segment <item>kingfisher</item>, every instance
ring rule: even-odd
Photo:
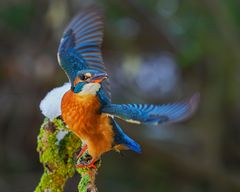
[[[71,88],[63,95],[61,102],[61,112],[62,118],[69,129],[81,139],[82,143],[82,147],[78,157],[79,158],[87,153],[92,157],[87,163],[75,165],[79,168],[96,168],[94,163],[100,159],[101,155],[109,151],[114,150],[118,151],[125,150],[131,150],[137,153],[141,153],[141,148],[139,144],[127,135],[120,127],[115,118],[115,117],[131,123],[151,125],[159,125],[181,121],[189,117],[195,110],[197,106],[199,98],[199,94],[193,95],[189,100],[172,103],[155,105],[151,104],[113,104],[111,101],[111,96],[109,80],[103,60],[101,50],[101,46],[103,39],[103,11],[97,8],[90,8],[82,12],[75,17],[73,19],[64,30],[59,46],[57,55],[59,64],[66,74],[71,84]]]

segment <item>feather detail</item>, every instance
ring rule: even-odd
[[[107,105],[102,108],[102,112],[105,113],[110,114],[129,122],[134,123],[154,124],[155,125],[166,123],[177,122],[181,121],[187,118],[193,114],[196,109],[198,105],[200,95],[199,94],[195,94],[189,101],[184,101],[176,103],[167,104],[159,105],[135,104],[113,104]]]
[[[114,135],[109,117],[105,114],[99,113],[100,103],[96,95],[86,95],[82,96],[74,93],[70,89],[63,97],[61,107],[62,113],[62,117],[64,121],[68,126],[71,131],[72,131],[82,140],[88,145],[88,151],[91,156],[95,159],[100,157],[104,153],[112,149],[112,146]]]
[[[112,118],[111,119],[113,127],[114,135],[114,149],[119,150],[125,150],[130,149],[137,153],[141,153],[141,146],[136,142],[135,141],[125,134],[116,121]]]
[[[76,79],[78,71],[86,69],[92,69],[97,70],[101,72],[106,72],[102,56],[101,50],[101,46],[103,38],[103,14],[101,10],[92,7],[82,12],[73,19],[69,24],[64,31],[63,36],[60,42],[57,55],[58,59],[60,65],[66,73],[73,87],[74,85],[74,80]],[[110,91],[110,86],[108,78],[103,84],[103,88],[110,100],[111,96]]]

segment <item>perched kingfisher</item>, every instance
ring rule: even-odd
[[[109,84],[109,80],[103,60],[101,52],[101,47],[103,36],[103,14],[101,10],[95,8],[91,8],[82,12],[74,18],[66,28],[63,34],[59,47],[57,55],[58,59],[60,65],[67,75],[71,84],[71,88],[63,95],[61,103],[61,114],[64,121],[70,130],[80,138],[83,144],[81,151],[78,156],[80,158],[83,154],[87,153],[93,158],[86,164],[78,164],[77,167],[94,167],[94,163],[100,158],[102,154],[111,150],[124,150],[129,149],[139,153],[141,152],[141,146],[125,134],[116,121],[114,117],[116,117],[131,123],[157,125],[173,122],[177,122],[187,118],[195,111],[200,96],[196,94],[188,101],[180,102],[176,103],[159,105],[135,104],[112,104]]]

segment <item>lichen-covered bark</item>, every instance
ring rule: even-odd
[[[54,119],[52,123],[49,119],[45,119],[43,124],[42,124],[38,138],[38,143],[37,150],[40,156],[40,161],[44,167],[44,172],[40,181],[40,182],[35,191],[37,192],[48,191],[55,192],[59,192],[63,191],[64,186],[67,179],[73,176],[75,172],[74,154],[78,150],[81,145],[81,141],[73,134],[67,130],[64,124],[61,119]]]
[[[95,183],[95,178],[97,171],[96,169],[79,169],[78,167],[77,171],[80,175],[81,173],[82,178],[79,183],[78,186],[78,191],[81,192],[96,192],[97,190]],[[97,168],[98,169],[101,165],[101,160],[95,163],[95,164]]]
[[[73,176],[76,170],[75,165],[77,161],[74,157],[81,147],[81,143],[80,139],[67,129],[63,122],[60,118],[55,119],[52,121],[46,118],[42,124],[38,138],[38,143],[37,150],[40,156],[40,162],[42,163],[44,168],[44,172],[38,185],[35,190],[35,192],[63,192],[65,183],[69,178]],[[78,187],[79,192],[92,191],[92,192],[96,191],[95,182],[95,175],[97,170],[89,169],[77,169],[77,171],[82,177]],[[100,163],[98,163],[99,168]]]

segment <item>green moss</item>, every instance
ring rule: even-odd
[[[79,183],[78,187],[78,191],[81,192],[86,192],[90,191],[93,192],[97,191],[97,189],[95,185],[95,176],[97,172],[101,165],[101,160],[100,160],[96,162],[95,165],[97,168],[98,169],[84,168],[78,168],[77,171],[82,177]],[[81,162],[80,161],[80,159],[78,159],[77,163]]]
[[[44,192],[48,191],[55,192],[63,192],[65,183],[69,178],[73,176],[76,170],[75,165],[76,162],[79,163],[79,159],[76,161],[74,158],[74,154],[78,151],[81,146],[81,142],[79,138],[67,129],[63,121],[59,118],[55,119],[51,122],[50,120],[46,118],[41,126],[39,135],[38,140],[37,150],[40,156],[40,161],[43,165],[44,169],[44,172],[38,185],[34,192]],[[95,177],[97,170],[93,169],[83,168],[85,169],[78,168],[77,171],[82,177],[78,186],[79,192],[96,191],[95,182]],[[96,164],[97,168],[101,167],[100,166],[100,160]],[[90,159],[83,157],[82,161],[87,161]]]
[[[45,119],[43,124],[42,124],[38,138],[38,143],[37,150],[40,156],[40,161],[44,167],[44,172],[40,181],[40,182],[35,191],[37,192],[49,190],[53,192],[63,191],[64,186],[67,180],[74,175],[75,171],[75,162],[73,156],[81,146],[81,142],[79,138],[69,131],[67,129],[61,119],[54,119],[52,122],[47,119]],[[61,133],[63,137],[62,140],[60,137]]]
[[[90,181],[90,175],[87,174],[83,177],[82,178],[80,182],[79,181],[78,190],[80,192],[87,192],[87,187]]]

